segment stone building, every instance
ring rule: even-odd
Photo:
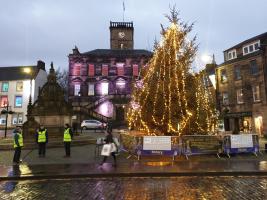
[[[130,97],[132,84],[139,76],[140,71],[152,56],[152,52],[142,49],[134,49],[134,28],[132,22],[110,22],[110,49],[97,49],[82,53],[75,47],[69,57],[69,100],[76,111],[76,118],[80,124],[81,119],[95,118],[106,121],[111,120],[123,123],[125,115],[125,109]]]
[[[27,113],[27,106],[29,102],[30,94],[33,102],[37,99],[39,92],[39,87],[41,87],[46,83],[47,79],[47,74],[45,68],[45,63],[41,61],[37,61],[37,65],[25,66],[0,67],[0,112],[7,109],[7,105],[11,111],[15,112],[7,117],[7,127],[11,128],[18,125],[22,125],[27,119],[26,115]],[[6,121],[6,114],[0,114],[0,128],[5,127]]]
[[[243,132],[252,132],[260,135],[267,134],[267,101],[266,97],[267,91],[267,69],[266,60],[267,52],[266,54],[267,46],[266,48],[267,40],[267,32],[244,41],[224,51],[224,62],[217,67],[216,72],[217,96],[218,109],[219,109],[224,120],[224,127],[226,131],[233,131],[234,133]]]

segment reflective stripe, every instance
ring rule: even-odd
[[[39,131],[38,134],[38,143],[45,142],[46,142],[46,129],[43,131]]]
[[[63,141],[66,142],[71,142],[71,136],[69,132],[70,129],[68,127],[66,130],[65,128]]]
[[[23,145],[23,138],[22,133],[17,133],[18,137],[19,135],[18,142],[20,147],[24,146]],[[14,141],[14,148],[18,147],[15,142],[15,138]]]

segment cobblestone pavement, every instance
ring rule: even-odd
[[[18,200],[27,199],[56,199],[60,200],[67,199],[82,200],[80,199],[112,200],[132,199],[145,200],[160,200],[169,199],[173,200],[182,199],[188,200],[199,199],[214,199],[218,200],[225,199],[238,200],[249,199],[247,200],[267,199],[267,177],[173,177],[169,178],[114,178],[92,179],[55,180],[47,180],[11,182],[0,182],[0,199],[5,200],[14,199]]]

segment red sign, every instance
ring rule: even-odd
[[[93,64],[89,64],[89,68],[88,73],[89,71],[88,75],[90,76],[94,76],[95,74],[95,69]]]
[[[139,75],[139,71],[138,66],[139,65],[135,64],[133,66],[133,76],[138,76]]]
[[[8,102],[8,96],[1,96],[0,99],[0,107],[2,107],[2,108],[7,106]]]
[[[102,65],[102,76],[108,76],[108,65]]]

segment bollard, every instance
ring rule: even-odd
[[[265,153],[267,153],[267,143],[265,143]]]

